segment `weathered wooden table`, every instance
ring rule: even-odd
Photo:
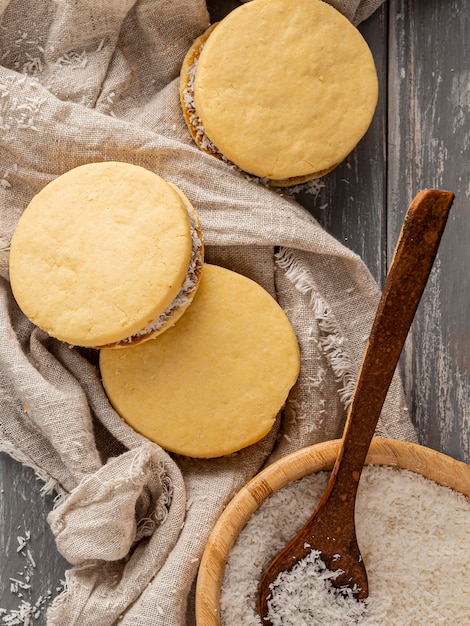
[[[419,189],[433,187],[452,190],[456,198],[438,256],[405,350],[402,367],[409,406],[421,443],[470,463],[470,176],[470,4],[465,0],[390,0],[360,27],[374,54],[380,79],[380,100],[372,126],[358,147],[342,165],[323,179],[324,186],[317,196],[300,192],[297,197],[330,233],[362,256],[375,278],[382,284],[408,202]],[[18,609],[23,599],[44,608],[47,596],[56,594],[67,565],[57,553],[45,518],[53,500],[39,495],[41,485],[30,470],[24,468],[4,455],[0,455],[0,605],[9,611]],[[214,21],[239,4],[232,0],[210,0],[209,5]],[[31,588],[23,588],[10,579],[24,581],[29,572]],[[34,624],[45,624],[43,609]]]

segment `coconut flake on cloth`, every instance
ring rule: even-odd
[[[265,464],[300,447],[340,436],[355,379],[379,296],[379,289],[361,259],[333,238],[295,201],[257,183],[230,166],[200,151],[192,142],[180,111],[178,77],[183,57],[194,40],[210,23],[204,1],[82,0],[8,0],[0,5],[0,389],[0,449],[34,470],[43,482],[43,492],[57,492],[57,505],[48,518],[60,551],[72,565],[66,574],[66,590],[55,599],[48,612],[48,626],[119,625],[130,626],[191,626],[194,622],[194,580],[209,533],[228,500]],[[19,216],[35,194],[57,176],[78,165],[101,160],[125,161],[146,167],[179,186],[198,210],[206,246],[206,260],[250,276],[276,297],[288,315],[297,334],[302,352],[301,374],[273,431],[262,441],[231,456],[211,460],[194,460],[170,455],[129,428],[112,409],[102,389],[94,352],[73,348],[47,336],[23,317],[12,296],[8,279],[9,243]],[[405,407],[400,381],[395,377],[376,434],[415,441],[415,435]],[[381,3],[343,0],[342,7],[352,20]]]

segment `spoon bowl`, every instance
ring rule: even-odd
[[[355,527],[355,500],[362,470],[395,369],[436,255],[454,197],[452,193],[438,190],[424,190],[415,197],[408,208],[385,283],[357,380],[338,455],[323,497],[313,514],[304,526],[276,556],[263,575],[258,592],[258,613],[264,625],[271,626],[269,618],[269,601],[272,585],[281,572],[288,571],[312,550],[318,550],[327,568],[338,575],[331,582],[336,586],[350,587],[358,600],[368,596],[367,572],[357,543]]]

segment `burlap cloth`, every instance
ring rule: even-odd
[[[59,550],[73,566],[67,573],[67,589],[48,610],[48,624],[66,626],[145,625],[180,626],[194,623],[192,587],[208,534],[227,501],[265,463],[299,447],[341,435],[345,412],[378,299],[378,288],[362,261],[321,229],[305,209],[195,148],[180,114],[177,79],[182,58],[191,43],[209,24],[203,0],[3,0],[0,4],[0,183],[1,379],[0,448],[34,469],[45,482],[44,490],[56,490],[60,497],[49,519]],[[86,354],[50,338],[23,317],[11,296],[8,279],[8,246],[17,219],[34,194],[55,177],[75,166],[98,160],[121,160],[143,165],[180,186],[198,209],[205,239],[207,260],[249,275],[279,299],[296,330],[302,350],[302,371],[277,427],[262,442],[229,457],[205,461],[172,457],[128,428],[112,410],[103,391],[92,351]],[[413,440],[415,436],[404,406],[400,382],[394,381],[377,434]],[[338,0],[334,3],[355,23],[368,16],[381,0]]]

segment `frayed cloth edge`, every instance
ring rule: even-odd
[[[280,248],[275,255],[275,264],[284,271],[286,279],[303,295],[309,297],[309,303],[320,331],[318,345],[331,369],[339,386],[338,391],[339,397],[346,411],[352,400],[357,374],[356,366],[346,347],[347,341],[341,331],[337,320],[331,309],[317,290],[308,272],[295,257],[292,251],[286,248]]]
[[[56,493],[56,498],[60,498],[65,497],[66,493],[62,488],[59,482],[32,462],[30,458],[19,450],[14,444],[7,440],[0,439],[0,452],[3,452],[7,454],[16,461],[30,468],[34,471],[37,478],[44,483],[40,490],[40,495],[44,496]]]

